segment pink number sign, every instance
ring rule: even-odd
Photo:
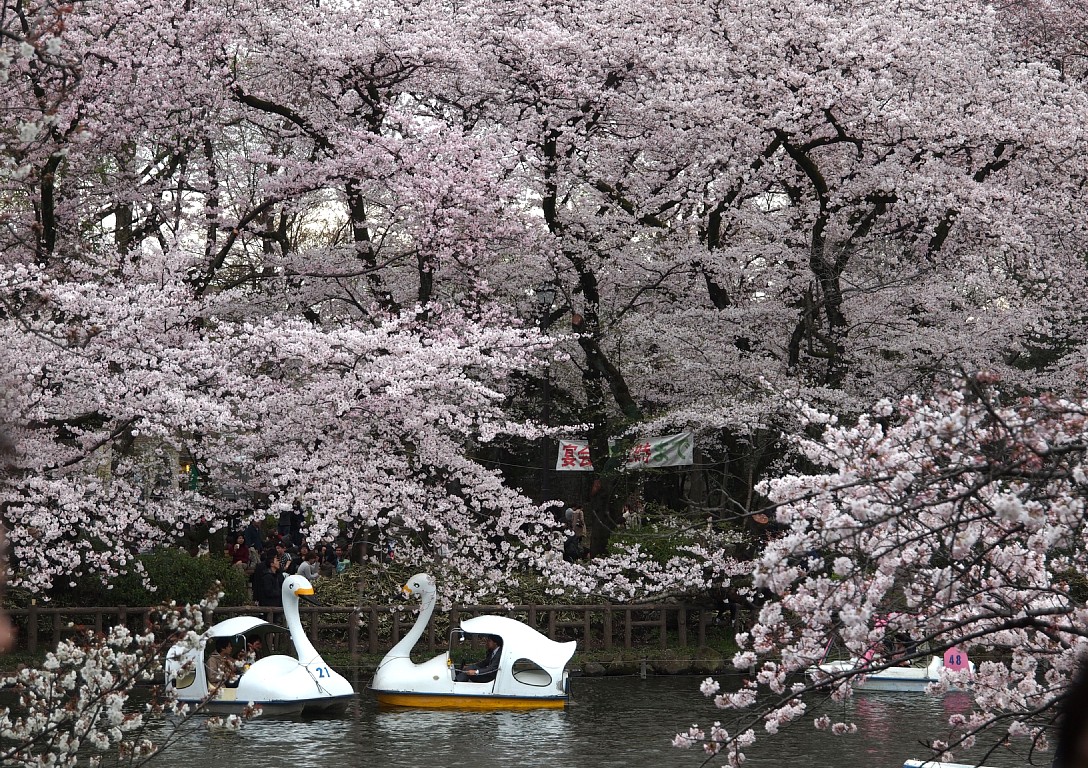
[[[944,655],[944,666],[950,670],[957,671],[967,669],[969,665],[967,654],[955,647],[947,649]]]

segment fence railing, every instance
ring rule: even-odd
[[[599,605],[574,605],[456,606],[448,611],[434,611],[421,640],[430,652],[446,646],[450,629],[466,618],[486,614],[503,615],[520,620],[555,640],[578,640],[581,650],[622,648],[655,645],[659,648],[705,646],[709,627],[715,626],[717,610],[703,606],[676,604],[628,605],[603,604]],[[318,648],[335,647],[356,654],[379,654],[391,647],[409,630],[416,618],[416,611],[401,606],[365,605],[356,608],[304,605],[299,607],[304,628]],[[19,630],[19,646],[32,653],[88,628],[100,633],[122,623],[137,631],[144,629],[150,620],[151,608],[111,607],[61,607],[35,605],[7,610]],[[258,615],[271,623],[283,625],[282,609],[237,605],[206,612],[205,621],[210,624],[238,615]]]

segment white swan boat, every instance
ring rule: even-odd
[[[941,658],[933,656],[927,666],[892,666],[871,672],[855,678],[852,683],[853,689],[867,691],[908,692],[923,692],[929,684],[938,682],[940,672],[944,665]],[[818,665],[819,670],[833,676],[852,671],[860,667],[863,663],[856,659],[849,659],[823,663]]]
[[[891,665],[883,668],[879,665],[874,666],[871,672],[864,672],[852,680],[853,689],[863,691],[894,692],[924,692],[929,684],[938,682],[942,673],[946,666],[946,657],[932,656],[926,665]],[[809,671],[813,677],[827,676],[840,677],[847,673],[861,671],[872,663],[870,658],[829,661],[817,665]],[[950,664],[949,669],[968,669],[970,673],[974,674],[974,665],[964,654],[952,648],[949,653],[956,661]]]
[[[566,667],[575,650],[576,641],[561,643],[552,640],[525,624],[507,617],[488,615],[466,619],[452,634],[455,639],[468,635],[492,635],[501,638],[501,652],[494,680],[487,682],[460,681],[449,651],[417,665],[410,659],[410,652],[420,638],[432,615],[437,598],[434,578],[426,574],[416,574],[401,588],[404,593],[421,595],[421,609],[413,628],[382,658],[369,687],[380,704],[392,706],[488,709],[563,708],[569,701],[569,679]]]
[[[215,713],[238,712],[251,704],[260,706],[263,715],[288,715],[339,712],[353,700],[355,693],[350,683],[326,663],[311,643],[304,630],[299,615],[299,598],[313,595],[312,584],[303,576],[293,575],[284,580],[282,592],[286,629],[252,616],[234,617],[213,625],[201,637],[197,645],[177,644],[168,653],[165,665],[167,691],[174,691],[181,702],[202,706],[207,711]],[[229,645],[238,661],[237,678],[221,683],[209,683],[207,661],[217,645]],[[246,647],[256,640],[260,640],[264,650],[246,664]]]

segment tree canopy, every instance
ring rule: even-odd
[[[944,581],[901,591],[897,568],[951,568],[930,559],[1021,546],[1052,579],[1072,554],[1034,545],[1033,514],[1011,476],[972,490],[981,505],[922,555],[905,543],[941,526],[942,498],[973,478],[986,416],[940,393],[950,370],[999,376],[1006,397],[1029,397],[1046,429],[1064,427],[1084,393],[1086,120],[1083,7],[1059,0],[901,2],[688,0],[603,2],[329,2],[35,0],[5,4],[0,26],[0,310],[5,405],[14,424],[20,472],[2,502],[20,582],[33,585],[132,567],[131,549],[168,541],[189,524],[225,525],[231,517],[304,503],[312,537],[344,532],[397,539],[405,556],[437,564],[458,596],[482,596],[526,568],[547,574],[559,590],[627,596],[706,587],[742,570],[714,528],[669,565],[608,541],[623,522],[625,472],[608,443],[689,428],[733,481],[721,502],[694,510],[700,523],[743,519],[773,500],[783,525],[806,521],[765,552],[797,567],[789,548],[870,542],[881,554],[849,548],[813,570],[844,593],[870,578],[871,610],[839,629],[860,644],[888,598],[914,605]],[[595,471],[588,510],[593,564],[563,564],[553,512],[486,457],[491,445],[520,450],[560,430],[588,438]],[[911,479],[885,479],[864,452],[918,442],[919,413],[969,411],[955,457],[894,454]],[[864,504],[896,510],[831,543],[814,519]],[[816,474],[793,438],[818,436],[807,408],[838,419],[817,456],[831,474]],[[964,640],[973,620],[923,616],[910,632]],[[1078,484],[1044,483],[1041,491],[1055,510],[1078,509]],[[782,573],[764,562],[760,578],[792,595],[807,568]],[[1013,614],[1028,603],[1019,573],[1005,572]],[[544,281],[557,287],[555,302],[538,308],[531,291]],[[1018,519],[987,525],[978,511],[996,505]],[[758,653],[801,641],[767,631]],[[841,473],[859,473],[859,498],[844,498]],[[558,406],[550,413],[534,383],[546,375]],[[177,481],[181,462],[197,467],[201,488]],[[863,415],[886,400],[900,420]]]

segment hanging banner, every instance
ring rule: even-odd
[[[560,439],[558,456],[555,468],[558,471],[592,471],[593,467],[590,457],[588,441]]]
[[[626,465],[628,469],[680,466],[693,464],[693,436],[691,431],[672,435],[639,439],[629,449]],[[555,468],[558,471],[592,471],[593,467],[590,457],[588,441],[560,439],[558,456]]]

